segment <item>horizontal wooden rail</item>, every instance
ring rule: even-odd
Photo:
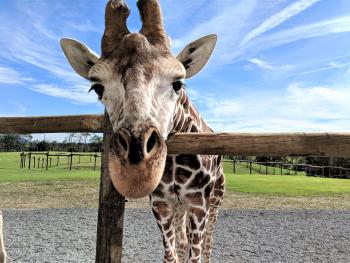
[[[345,134],[329,133],[306,133],[284,134],[277,133],[271,134],[258,134],[218,133],[214,134],[206,133],[183,133],[175,135],[168,140],[168,153],[203,154],[229,154],[245,156],[322,156],[345,157],[350,157],[350,133]]]
[[[338,134],[340,133],[306,133],[284,134],[279,133],[273,134],[266,134],[214,133],[181,133],[173,135],[167,142],[169,154],[183,153],[186,154],[228,154],[246,156],[319,156],[350,157],[350,133]],[[65,116],[10,118],[0,118],[0,134],[14,133],[17,134],[42,133],[79,132],[103,132],[103,115],[81,115],[79,116]]]
[[[19,134],[42,133],[48,133],[83,132],[103,132],[103,115],[73,115],[69,116],[62,116],[28,117],[10,117],[0,118],[0,134],[7,134],[12,133]]]

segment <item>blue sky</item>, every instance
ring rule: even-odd
[[[174,55],[178,53],[187,43],[207,34],[216,33],[219,38],[217,47],[207,67],[198,75],[187,81],[190,97],[210,125],[217,131],[252,132],[333,132],[350,131],[350,0],[300,0],[296,1],[280,0],[189,0],[185,1],[161,0],[166,30],[171,37]],[[85,43],[100,54],[100,39],[103,32],[105,0],[62,0],[58,1],[44,0],[1,0],[0,5],[0,99],[0,116],[29,116],[102,113],[103,109],[94,94],[88,94],[89,83],[77,75],[71,68],[60,49],[59,43],[60,37],[72,37]],[[127,22],[130,30],[138,31],[141,25],[136,7],[136,0],[127,1],[133,12]],[[57,135],[46,135],[47,138],[63,138]]]

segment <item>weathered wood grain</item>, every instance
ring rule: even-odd
[[[118,193],[115,189],[110,178],[108,166],[109,144],[112,134],[112,130],[108,116],[105,113],[104,121],[105,127],[103,145],[103,149],[101,167],[101,172],[100,191],[99,200],[98,221],[97,230],[96,253],[95,263],[121,263],[122,255],[123,226],[124,220],[125,198]]]
[[[78,132],[103,132],[103,115],[69,115],[67,116],[54,116],[32,117],[10,117],[0,118],[0,134],[7,134],[11,133],[18,134],[43,133]]]
[[[350,157],[350,133],[343,134],[331,133],[307,133],[285,134],[249,134],[227,133],[218,133],[214,134],[208,133],[183,133],[181,134],[176,134],[167,141],[168,147],[168,153],[201,154],[229,154],[245,156],[323,156],[346,157]]]

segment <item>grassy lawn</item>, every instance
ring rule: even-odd
[[[20,164],[20,153],[0,153],[0,182],[12,182],[35,181],[43,182],[44,181],[67,180],[98,180],[100,175],[100,158],[97,158],[98,162],[97,163],[96,171],[93,171],[93,157],[91,164],[88,156],[81,157],[79,164],[78,157],[73,157],[73,162],[72,171],[69,171],[69,165],[68,167],[67,157],[60,157],[59,166],[56,166],[57,162],[56,156],[52,158],[52,168],[49,168],[49,172],[45,170],[45,161],[44,164],[44,168],[33,168],[33,161],[31,166],[31,170],[28,169],[28,159],[26,164],[26,168],[19,168]],[[41,155],[40,158],[45,157]],[[36,162],[36,167],[37,167],[37,160]]]
[[[24,209],[35,208],[58,207],[97,207],[99,191],[100,165],[100,158],[97,164],[96,171],[93,170],[93,157],[91,163],[89,157],[81,157],[80,164],[78,157],[73,157],[73,168],[70,172],[66,157],[60,157],[59,166],[56,166],[58,159],[52,160],[52,167],[47,171],[41,168],[37,168],[37,161],[36,167],[29,170],[27,160],[26,168],[19,168],[20,164],[20,160],[19,153],[0,153],[0,208],[19,208]]]
[[[28,169],[28,165],[24,168],[19,168],[19,153],[0,153],[0,208],[10,208],[75,207],[97,207],[98,198],[100,169],[99,162],[95,171],[93,171],[93,160],[91,163],[88,157],[82,157],[79,164],[77,156],[73,161],[73,168],[70,172],[66,156],[57,168],[52,161],[52,167],[48,171],[40,168]],[[226,195],[224,207],[233,208],[282,209],[307,208],[318,209],[322,208],[329,209],[350,209],[350,180],[307,177],[301,173],[297,175],[282,175],[242,174],[232,174],[232,163],[225,163],[224,167],[226,178]],[[141,205],[148,206],[148,200],[139,201]],[[237,166],[236,172],[244,171],[244,167]],[[127,206],[132,205],[134,201],[130,201]]]
[[[308,177],[304,175],[270,175],[254,174],[250,175],[244,174],[232,174],[232,166],[229,162],[224,164],[224,169],[226,177],[226,187],[229,192],[233,192],[255,194],[275,195],[282,196],[329,196],[350,195],[350,180],[346,180],[330,178]]]
[[[267,170],[267,174],[274,175],[296,175],[303,176],[306,174],[303,172],[297,172],[297,174],[292,170],[283,168],[282,170],[278,167],[267,166],[267,167],[263,165],[252,163],[252,174],[266,174]],[[235,173],[238,174],[249,174],[250,172],[249,164],[247,163],[241,162],[237,162],[235,166]],[[233,173],[233,165],[232,160],[224,160],[225,167],[226,169],[226,173]]]

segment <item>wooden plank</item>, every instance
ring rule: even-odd
[[[71,116],[56,116],[34,117],[10,117],[0,118],[0,134],[6,134],[10,133],[19,134],[42,133],[49,133],[72,132],[103,132],[103,115],[73,115]]]
[[[101,175],[100,190],[99,203],[98,222],[97,231],[96,254],[96,263],[121,263],[122,253],[123,226],[124,220],[125,198],[118,193],[113,186],[110,177],[108,167],[109,143],[113,133],[107,114],[106,113],[104,118],[106,130],[105,128],[103,143],[103,151],[101,163]]]
[[[206,133],[181,133],[173,136],[167,141],[168,147],[168,153],[201,154],[229,154],[245,156],[323,156],[346,157],[350,157],[350,133],[338,134],[340,133],[307,133],[285,134],[253,134],[221,133],[214,134]]]
[[[246,156],[266,155],[267,156],[321,156],[344,157],[350,157],[350,133],[325,133],[263,134],[215,133],[182,133],[173,135],[167,142],[168,146],[168,153],[173,154],[183,153],[186,154],[228,154]],[[25,134],[34,133],[83,132],[103,132],[104,123],[102,115],[82,115],[80,116],[63,116],[41,117],[13,118],[0,118],[0,134],[7,133]]]

